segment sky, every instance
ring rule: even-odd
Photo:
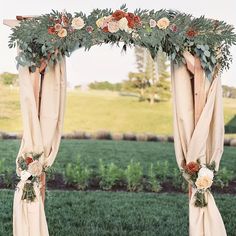
[[[52,9],[61,11],[65,9],[69,12],[83,11],[88,14],[95,8],[111,8],[116,10],[125,2],[130,12],[137,8],[158,10],[162,8],[178,10],[183,12],[190,13],[197,17],[203,15],[207,17],[226,21],[236,27],[235,4],[235,0],[226,0],[222,1],[210,0],[198,0],[194,1],[180,0],[176,1],[172,0],[166,0],[162,1],[156,0],[128,0],[130,1],[115,0],[111,1],[105,0],[48,0],[35,1],[31,0],[14,0],[10,1],[4,1],[0,8],[0,47],[1,51],[0,58],[0,73],[7,71],[17,73],[15,58],[17,50],[8,48],[8,38],[11,32],[10,28],[2,24],[3,19],[15,19],[15,15],[38,15],[50,12]],[[135,71],[135,60],[134,53],[132,48],[128,49],[126,53],[121,53],[121,49],[115,46],[105,45],[100,47],[94,46],[91,50],[86,52],[82,49],[75,51],[70,58],[67,59],[67,77],[70,85],[73,86],[79,84],[87,84],[93,81],[103,81],[118,82],[127,79],[129,71]],[[228,85],[236,87],[236,47],[234,46],[231,50],[234,60],[229,71],[225,72],[222,76],[222,83]]]

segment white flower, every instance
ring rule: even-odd
[[[206,176],[210,178],[212,181],[214,177],[214,175],[213,171],[207,168],[208,167],[203,167],[199,170],[198,175],[199,179],[201,177],[205,177]]]
[[[83,19],[80,17],[76,17],[78,18],[73,18],[71,25],[73,29],[82,29],[83,28],[85,24]]]
[[[129,31],[128,22],[128,20],[124,17],[122,18],[118,21],[119,29],[127,32]]]
[[[155,20],[151,19],[150,18],[149,24],[151,28],[152,28],[156,27],[157,23]]]
[[[27,181],[30,176],[31,176],[31,173],[25,170],[23,170],[20,175],[22,181]]]
[[[43,170],[42,164],[37,160],[33,161],[35,162],[30,163],[28,167],[28,171],[34,176],[40,176]]]
[[[119,31],[119,26],[118,22],[112,21],[108,23],[108,31],[111,33],[117,33],[115,32]]]

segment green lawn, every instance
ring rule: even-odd
[[[172,102],[163,102],[151,105],[146,102],[138,102],[138,98],[134,97],[120,96],[117,92],[101,91],[91,91],[83,92],[79,90],[68,91],[64,131],[66,132],[72,132],[76,130],[88,131],[93,132],[101,130],[107,130],[113,132],[134,132],[138,133],[147,132],[166,135],[172,135]],[[0,130],[15,132],[21,132],[22,129],[21,120],[19,98],[18,90],[4,87],[0,87]],[[230,99],[224,99],[225,122],[226,123],[232,119],[236,113],[236,100]],[[228,136],[235,137],[235,133]]]
[[[187,195],[181,194],[151,194],[145,193],[105,192],[77,192],[55,191],[50,191],[47,193],[46,212],[50,236],[63,236],[67,235],[74,236],[155,236],[188,236],[188,212]],[[235,213],[236,196],[228,195],[216,195],[216,201],[225,223],[228,236],[235,236],[235,230],[236,226]],[[13,191],[3,189],[0,193],[1,204],[0,205],[0,235],[12,236],[12,209]]]

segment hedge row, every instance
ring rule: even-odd
[[[106,140],[113,140],[118,141],[122,140],[137,141],[143,141],[164,142],[174,142],[174,140],[173,136],[162,136],[154,134],[148,133],[138,134],[129,132],[125,133],[112,133],[108,131],[99,131],[92,133],[81,131],[76,131],[76,132],[64,134],[62,135],[62,139],[85,139]],[[0,139],[21,139],[22,135],[23,134],[0,132]],[[225,138],[224,143],[225,146],[231,146],[236,147],[236,139],[231,138]]]

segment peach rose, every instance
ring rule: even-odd
[[[115,32],[119,31],[119,23],[115,21],[112,21],[108,23],[108,31],[111,33],[117,33]]]
[[[157,25],[159,29],[166,29],[170,24],[170,22],[168,18],[164,17],[162,18],[157,21]]]
[[[37,160],[35,160],[35,161],[29,164],[28,168],[28,172],[29,172],[34,176],[40,176],[43,170],[42,164]]]
[[[63,38],[67,36],[67,30],[63,28],[58,32],[58,36],[62,38]]]
[[[213,183],[212,179],[208,176],[201,176],[203,177],[198,177],[195,183],[195,184],[197,187],[197,189],[203,189],[203,190],[208,188],[211,187],[212,183]]]
[[[73,18],[71,25],[73,29],[82,29],[83,28],[85,24],[83,19],[80,17],[75,17],[77,18]]]

